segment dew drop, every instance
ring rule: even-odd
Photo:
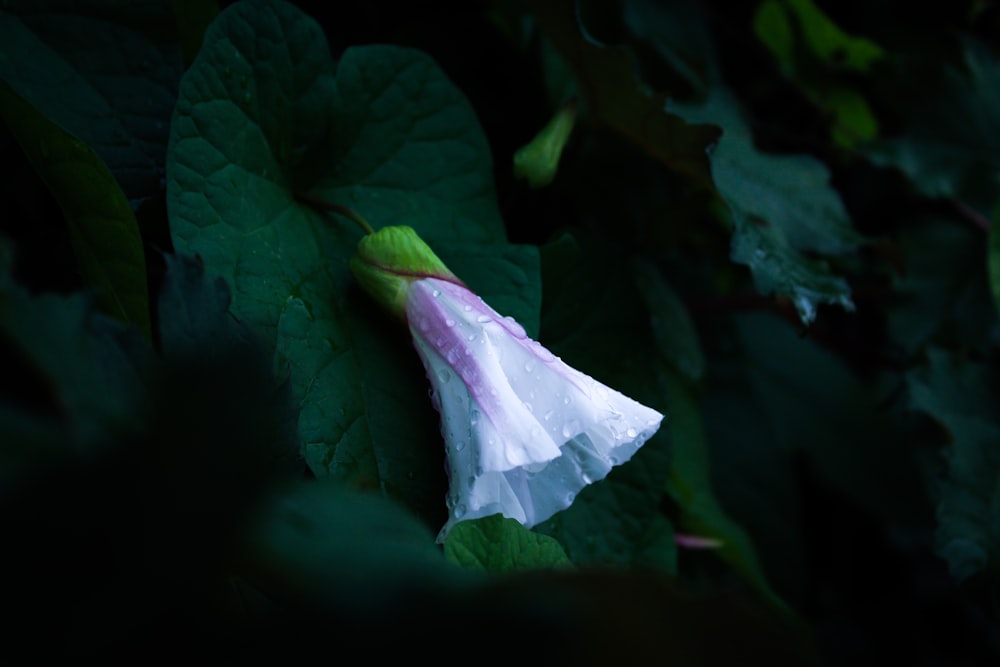
[[[457,362],[459,355],[457,348],[453,348],[448,351],[446,356],[449,363],[454,364]]]
[[[626,433],[627,437],[631,438],[635,438],[638,434],[637,430],[633,427],[629,427],[626,431]]]
[[[469,312],[472,310],[472,306],[467,304],[465,305],[464,305],[463,309],[465,312]]]
[[[440,296],[441,293],[440,290],[434,289],[432,292],[432,296],[436,298]]]
[[[466,441],[462,440],[457,440],[455,443],[455,448],[456,452],[460,452],[464,450],[466,446]]]
[[[477,409],[472,409],[470,412],[470,425],[475,426],[478,422],[480,414]]]
[[[526,338],[526,331],[512,316],[508,316],[504,318],[504,324],[505,326],[511,334],[518,338]]]
[[[533,370],[535,366],[535,361],[533,360],[529,360],[525,362],[524,368],[526,372],[531,373]]]
[[[421,318],[418,325],[420,330],[424,332],[429,331],[430,327],[430,321],[426,318]]]
[[[480,465],[475,468],[475,473],[477,477],[482,476],[484,473],[484,468]]]
[[[450,381],[451,377],[451,373],[446,369],[439,369],[437,372],[437,377],[441,383],[446,383]]]
[[[533,413],[533,407],[531,403],[529,402],[524,402],[523,404],[527,411]]]
[[[493,321],[491,320],[493,319],[486,315],[481,315],[477,317],[477,322],[480,323],[487,323]]]
[[[450,328],[450,327],[454,327],[456,323],[455,320],[448,318],[445,322],[446,326]]]
[[[443,347],[445,343],[445,338],[442,336],[438,336],[436,339],[435,344],[439,349]]]
[[[562,432],[563,437],[570,438],[578,434],[580,430],[580,424],[578,420],[570,420],[563,425]]]
[[[563,404],[565,405],[569,405],[571,401],[570,397],[568,395],[564,397],[563,398]]]
[[[469,334],[467,338],[470,342],[475,340],[476,336],[475,334]]]
[[[544,414],[544,420],[547,421],[551,420],[551,419],[554,415],[555,410],[550,410]]]
[[[456,519],[460,519],[464,516],[466,512],[466,508],[464,504],[460,504],[454,508],[453,514]]]

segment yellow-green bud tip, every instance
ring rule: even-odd
[[[460,280],[450,271],[410,226],[389,226],[364,236],[359,242],[356,255],[350,260],[350,268],[360,286],[382,306],[395,315],[405,319],[406,299],[411,283],[424,278],[433,277],[461,284]]]
[[[571,134],[575,121],[578,103],[575,98],[555,114],[548,124],[538,133],[532,141],[518,150],[514,156],[514,173],[517,178],[526,181],[531,188],[541,188],[551,183],[557,172],[562,152]]]

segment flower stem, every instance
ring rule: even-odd
[[[312,194],[296,192],[294,197],[299,201],[309,206],[339,214],[351,220],[355,223],[367,234],[373,234],[374,230],[365,218],[351,208],[325,200]]]

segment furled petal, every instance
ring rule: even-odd
[[[423,278],[412,283],[406,297],[406,315],[414,343],[431,382],[435,405],[440,412],[447,453],[450,488],[447,500],[449,518],[437,539],[442,540],[455,522],[500,513],[531,527],[570,505],[581,488],[606,476],[612,467],[628,460],[658,429],[664,416],[570,367],[529,336],[516,321],[501,316],[462,284],[438,278]]]

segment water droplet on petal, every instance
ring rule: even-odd
[[[549,421],[553,416],[555,411],[554,410],[550,410],[544,414],[544,419],[545,421]]]
[[[531,403],[529,402],[524,402],[523,404],[525,408],[526,408],[528,412],[533,412],[533,407]]]
[[[478,422],[480,414],[477,409],[472,409],[470,412],[470,425],[475,426]]]
[[[635,438],[638,434],[637,430],[635,428],[629,427],[626,431],[626,433],[627,437],[631,438]]]
[[[463,309],[465,312],[469,312],[472,310],[472,306],[467,304],[465,305],[464,305]]]
[[[518,338],[526,338],[526,331],[512,316],[508,316],[504,318],[504,327],[514,336]]]
[[[454,364],[457,362],[459,355],[457,348],[451,348],[448,352],[446,356],[448,363]]]
[[[441,383],[446,383],[450,381],[451,377],[451,373],[446,369],[441,369],[437,371],[437,377]]]
[[[563,404],[565,405],[569,405],[571,401],[570,397],[568,395],[563,398]]]
[[[455,518],[460,519],[466,512],[466,508],[464,504],[459,504],[461,505],[456,506],[453,512]]]
[[[525,362],[524,368],[526,372],[531,373],[534,368],[535,364],[534,360],[529,360]]]
[[[483,475],[484,473],[484,469],[481,465],[476,467],[475,472],[476,476],[478,477]]]
[[[426,317],[422,317],[419,322],[419,329],[424,332],[429,331],[430,327],[430,322]]]
[[[493,321],[491,320],[493,319],[486,315],[481,315],[477,317],[477,322],[480,323],[487,323]]]
[[[436,339],[435,343],[436,347],[440,348],[444,346],[445,340],[446,339],[442,336],[438,336]]]
[[[571,420],[563,425],[562,432],[563,437],[570,438],[574,436],[579,434],[580,430],[580,424],[578,420]]]
[[[542,361],[547,363],[556,360],[555,355],[545,348],[542,344],[537,341],[532,341],[532,350],[536,357],[537,357]]]
[[[440,290],[434,289],[432,292],[432,296],[435,297],[439,297],[441,293]]]
[[[456,323],[455,320],[448,318],[445,323],[447,327],[454,327]]]
[[[470,342],[475,340],[476,336],[475,334],[469,334],[467,338]]]
[[[467,443],[463,440],[457,440],[455,443],[455,451],[460,452],[465,449]]]

